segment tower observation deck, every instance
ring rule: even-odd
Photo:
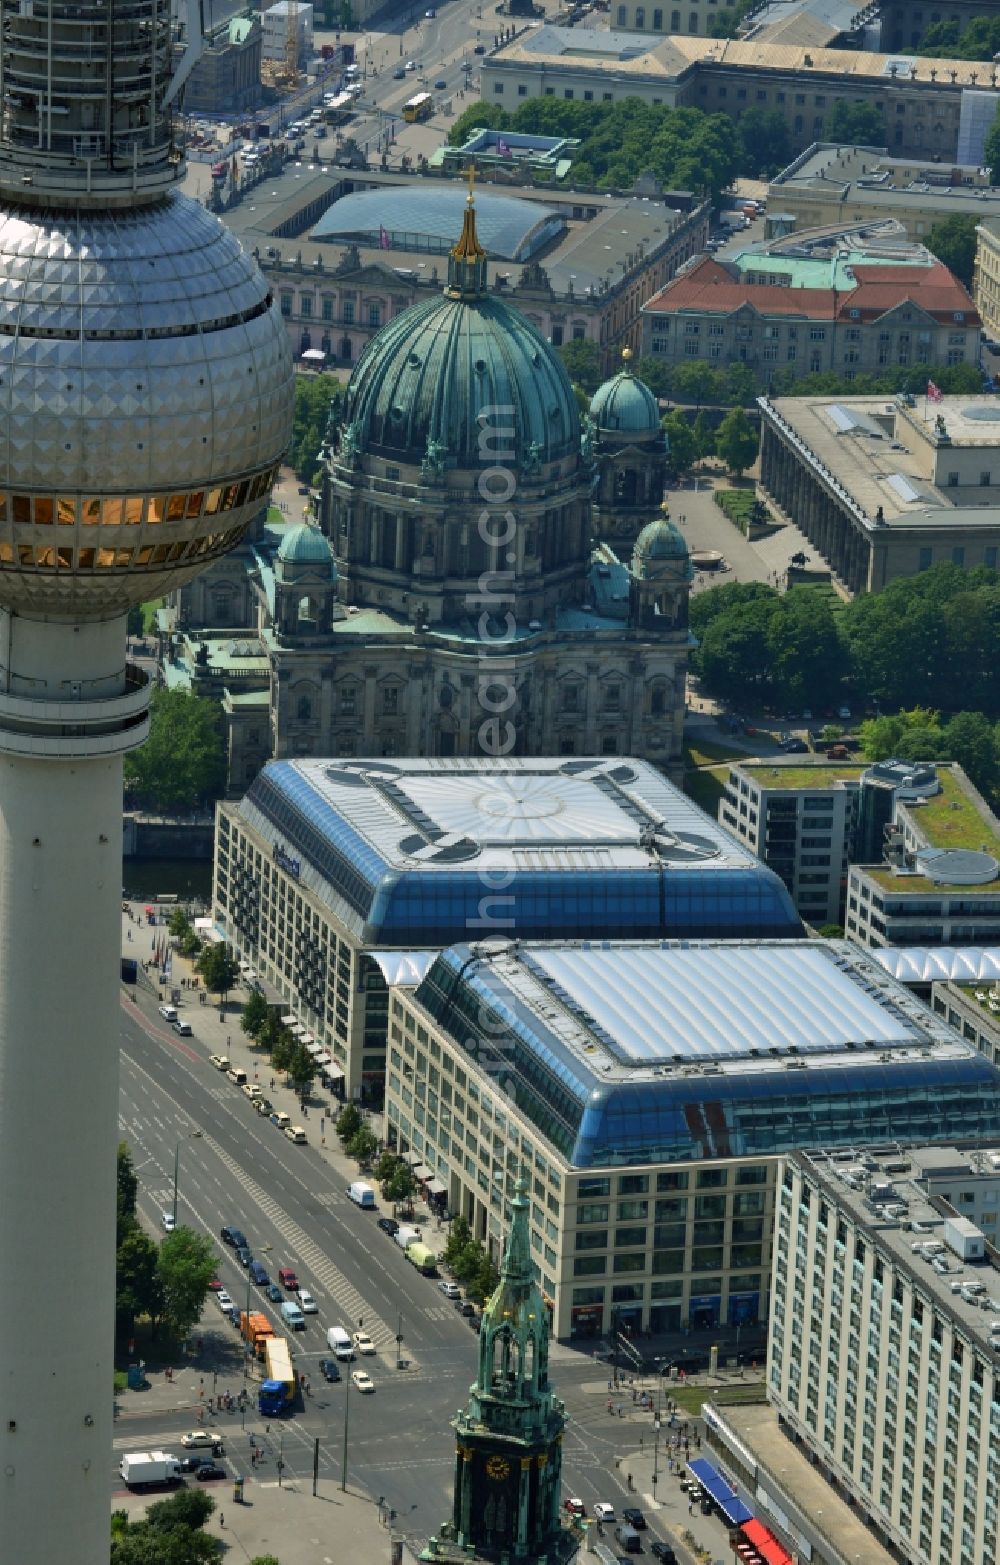
[[[169,0],[0,0],[0,1190],[0,1292],[12,1298],[27,1267],[33,1278],[32,1323],[41,1358],[8,1333],[0,1341],[0,1507],[6,1556],[22,1565],[104,1565],[108,1556],[108,1472],[112,1415],[123,754],[147,735],[148,680],[125,659],[128,607],[164,595],[237,543],[266,498],[291,430],[293,372],[280,311],[257,267],[217,218],[176,189],[184,164],[172,134],[172,104],[197,51],[196,37],[174,74]],[[75,1288],[68,1326],[66,1278]]]

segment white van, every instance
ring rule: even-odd
[[[421,1239],[421,1232],[419,1228],[407,1226],[401,1226],[396,1232],[394,1236],[395,1242],[405,1251],[409,1245]]]
[[[354,1360],[354,1351],[350,1336],[346,1330],[339,1326],[335,1326],[328,1329],[327,1334],[327,1340],[329,1348],[337,1359],[345,1361]]]
[[[365,1181],[358,1180],[351,1183],[348,1189],[349,1198],[356,1204],[365,1209],[374,1209],[376,1204],[373,1187]]]

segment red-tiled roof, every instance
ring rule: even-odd
[[[908,300],[931,316],[944,320],[961,311],[968,326],[979,322],[971,297],[941,262],[926,266],[857,264],[853,269],[857,284],[850,292],[828,288],[796,288],[736,280],[715,258],[705,257],[683,274],[672,280],[644,306],[649,313],[670,314],[677,312],[728,314],[748,305],[762,316],[789,316],[819,320],[849,317],[850,310],[861,310],[861,319],[874,320]]]

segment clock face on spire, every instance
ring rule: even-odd
[[[493,1454],[487,1460],[485,1465],[487,1475],[493,1482],[503,1482],[510,1476],[511,1468],[510,1462],[500,1454]]]

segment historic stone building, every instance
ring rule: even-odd
[[[575,395],[558,356],[523,316],[488,288],[471,197],[461,239],[450,254],[447,287],[388,324],[363,353],[348,388],[343,422],[329,433],[319,526],[261,533],[250,549],[255,618],[252,638],[210,628],[213,606],[238,614],[242,596],[230,576],[198,586],[198,607],[181,597],[176,634],[166,661],[167,680],[222,694],[229,756],[229,794],[237,797],[269,756],[635,755],[676,773],[681,756],[691,572],[685,541],[660,507],[665,449],[652,396],[627,367],[594,396],[597,425],[579,416]],[[595,532],[636,540],[630,566],[593,537]]]

